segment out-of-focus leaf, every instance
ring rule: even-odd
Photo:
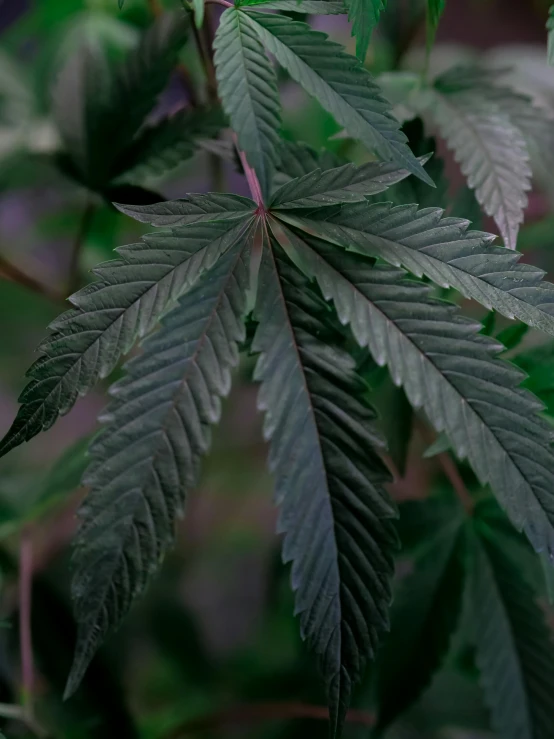
[[[554,5],[552,5],[549,10],[549,15],[547,20],[546,27],[548,31],[548,37],[547,60],[549,65],[554,66]]]
[[[507,351],[516,348],[527,334],[529,327],[522,323],[511,325],[502,330],[496,335],[496,339],[501,343],[502,343]]]
[[[431,458],[437,455],[447,451],[451,448],[451,444],[449,440],[447,435],[443,432],[441,432],[436,439],[425,451],[422,456],[425,458]]]
[[[427,46],[428,50],[433,46],[440,19],[446,7],[446,0],[427,0]]]

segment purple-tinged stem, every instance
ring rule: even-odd
[[[260,184],[254,169],[249,164],[245,154],[238,146],[237,138],[235,134],[235,143],[236,143],[239,156],[250,190],[253,199],[259,207],[263,205],[263,197]]]

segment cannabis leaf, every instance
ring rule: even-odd
[[[356,52],[357,56],[362,62],[366,57],[373,29],[378,25],[381,12],[385,11],[386,0],[346,0],[348,11],[348,17],[352,24],[352,35],[356,37]]]
[[[129,351],[137,338],[149,332],[171,303],[225,252],[235,243],[248,225],[247,217],[237,224],[233,221],[191,224],[172,231],[144,236],[141,243],[118,249],[120,259],[105,263],[93,270],[98,280],[71,297],[74,308],[63,314],[50,325],[52,333],[39,347],[42,355],[28,370],[30,381],[19,399],[22,405],[12,426],[0,444],[0,455],[52,426],[59,416],[69,412],[79,395],[85,394],[97,381],[110,373],[121,355]]]
[[[470,577],[470,595],[477,664],[479,668],[486,701],[491,709],[493,729],[507,739],[545,739],[550,736],[554,706],[554,651],[549,630],[544,621],[544,617],[534,599],[534,594],[521,575],[517,563],[511,559],[495,532],[494,522],[478,514],[471,548],[472,562]]]
[[[272,10],[291,11],[299,13],[314,14],[344,14],[346,9],[345,6],[341,1],[329,0],[244,0],[235,4],[239,7],[260,9],[263,10]]]
[[[548,31],[548,37],[547,60],[549,65],[554,65],[554,5],[552,5],[549,10],[549,15],[547,20],[546,27]]]
[[[119,210],[141,222],[161,227],[173,227],[193,224],[193,223],[239,220],[253,214],[255,204],[251,199],[231,194],[211,193],[207,194],[188,194],[186,199],[181,200],[167,201],[145,206],[116,204]]]
[[[377,688],[379,711],[376,729],[379,734],[413,703],[428,685],[444,657],[457,624],[461,608],[465,569],[464,565],[465,545],[464,515],[459,506],[453,505],[447,509],[448,515],[438,522],[436,528],[420,541],[420,546],[414,555],[413,569],[398,583],[391,612],[391,630],[379,654]]]
[[[430,49],[434,42],[440,19],[446,7],[446,0],[427,0],[427,49]]]
[[[329,696],[332,738],[340,736],[353,684],[361,677],[367,658],[374,654],[379,634],[386,628],[393,560],[396,537],[390,519],[396,512],[382,485],[390,478],[377,453],[381,443],[373,423],[376,414],[361,401],[365,384],[354,374],[354,361],[340,348],[341,334],[333,326],[331,312],[271,238],[262,261],[256,310],[259,324],[252,348],[261,354],[254,376],[262,382],[258,406],[266,412],[264,435],[271,440],[269,465],[276,478],[276,499],[281,508],[278,529],[284,534],[283,559],[293,562],[291,578],[303,635],[318,655]]]
[[[239,147],[245,152],[249,163],[256,171],[265,197],[269,194],[276,165],[279,142],[280,110],[276,75],[256,32],[255,24],[248,15],[233,8],[228,8],[223,14],[214,43],[218,88],[223,106],[237,135]]]
[[[73,667],[67,683],[66,696],[71,695],[78,686],[91,658],[109,629],[117,626],[135,598],[141,593],[173,539],[176,519],[182,512],[186,494],[197,482],[200,459],[210,445],[210,426],[220,419],[220,398],[229,392],[232,369],[238,361],[238,343],[244,339],[245,294],[248,284],[248,238],[242,238],[229,249],[208,274],[203,276],[162,322],[162,328],[145,342],[142,354],[127,364],[125,377],[111,389],[113,399],[104,417],[108,424],[91,446],[92,461],[84,478],[91,489],[80,514],[83,522],[77,538],[74,556],[75,571],[72,591],[79,631]]]
[[[395,266],[402,265],[417,276],[426,275],[440,286],[456,288],[465,296],[476,300],[488,308],[493,308],[510,319],[515,317],[536,328],[554,335],[554,285],[542,280],[544,272],[537,267],[519,262],[521,255],[509,249],[491,246],[494,236],[486,233],[468,230],[468,221],[456,218],[444,218],[442,209],[428,208],[418,210],[416,204],[394,207],[389,203],[343,205],[340,211],[327,215],[323,212],[310,214],[310,218],[303,218],[295,213],[280,213],[281,218],[316,232],[326,239],[344,247],[382,258]]]
[[[554,552],[554,506],[551,492],[554,488],[554,456],[550,445],[551,431],[548,423],[537,414],[543,407],[529,392],[518,387],[524,375],[513,366],[495,357],[503,346],[479,333],[480,325],[459,316],[454,306],[431,299],[428,286],[406,279],[402,271],[373,265],[373,261],[357,254],[339,251],[335,246],[304,233],[287,231],[281,233],[282,242],[306,272],[317,280],[326,298],[332,299],[341,322],[349,324],[359,344],[368,347],[378,365],[387,364],[395,382],[404,386],[408,398],[415,408],[423,408],[438,432],[445,430],[459,458],[467,457],[481,482],[489,483],[516,528],[524,531],[537,551]]]
[[[291,20],[284,16],[248,11],[257,34],[268,50],[299,84],[311,95],[343,126],[351,136],[358,139],[385,161],[391,161],[414,174],[429,184],[433,184],[420,163],[415,158],[407,146],[405,138],[373,79],[356,60],[345,53],[339,45],[328,40],[326,34],[311,30],[307,24]]]
[[[448,145],[452,149],[471,188],[475,190],[477,198],[487,214],[494,217],[507,247],[515,250],[519,225],[523,220],[523,211],[527,204],[526,191],[530,189],[531,172],[528,161],[529,157],[524,139],[521,132],[493,101],[484,99],[463,82],[455,72],[443,76],[435,81],[436,96],[433,105],[433,115]]]

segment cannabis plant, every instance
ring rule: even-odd
[[[88,45],[58,73],[52,108],[62,142],[55,158],[62,171],[130,217],[156,228],[136,243],[117,249],[117,258],[94,268],[95,280],[70,297],[71,308],[54,321],[28,376],[17,417],[0,445],[0,455],[48,429],[144,338],[112,389],[100,431],[90,445],[84,483],[88,489],[75,546],[72,594],[79,633],[66,695],[74,694],[100,642],[120,623],[162,563],[193,488],[241,354],[256,356],[254,373],[279,517],[283,561],[288,564],[300,631],[318,661],[328,696],[331,737],[341,737],[353,691],[370,660],[378,735],[419,698],[456,638],[470,645],[494,731],[509,739],[548,739],[554,725],[554,649],[537,597],[554,556],[554,454],[538,376],[552,371],[552,345],[520,349],[526,326],[554,336],[554,286],[515,250],[534,167],[554,167],[554,125],[551,114],[532,97],[508,85],[499,71],[478,63],[441,72],[393,70],[376,79],[363,66],[374,28],[390,11],[381,0],[210,0],[194,2],[160,15],[125,59],[108,59],[99,47]],[[358,164],[283,137],[279,79],[298,83],[340,126],[343,139],[363,145],[367,154]],[[143,183],[169,170],[200,147],[244,175],[251,197],[223,192],[190,193],[166,202]],[[424,455],[440,460],[450,484],[446,493],[396,506],[388,484],[404,473],[410,436],[428,439]],[[149,117],[173,70],[187,78],[179,53],[189,33],[195,36],[206,73],[206,94],[173,115]],[[357,58],[297,15],[343,14],[351,20]],[[469,186],[453,201],[429,131],[445,139]],[[428,54],[445,1],[427,0]],[[392,589],[393,570],[401,542],[413,564]],[[494,219],[503,240],[472,226],[466,215],[481,221],[481,210]],[[205,27],[219,19],[213,40]]]

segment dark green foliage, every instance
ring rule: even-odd
[[[59,688],[69,657],[48,643],[48,629],[76,631],[76,648],[66,688],[76,717],[98,713],[97,735],[155,736],[143,715],[137,727],[121,703],[118,677],[107,673],[96,651],[147,588],[174,543],[177,525],[195,488],[234,374],[257,381],[284,563],[289,563],[295,616],[324,681],[313,681],[311,661],[291,663],[272,637],[293,627],[281,613],[259,630],[264,676],[248,675],[249,648],[234,653],[219,686],[207,640],[182,602],[155,591],[145,610],[156,652],[165,654],[182,693],[218,691],[213,703],[228,699],[234,682],[262,704],[257,715],[266,719],[263,690],[276,688],[284,701],[328,699],[331,739],[341,739],[352,697],[371,659],[371,711],[353,716],[382,736],[397,721],[428,737],[449,721],[512,739],[550,739],[554,722],[554,648],[537,597],[552,596],[554,544],[554,349],[551,343],[534,346],[536,330],[554,336],[554,288],[538,265],[515,250],[533,173],[554,169],[553,121],[532,92],[515,91],[488,67],[457,67],[442,73],[421,75],[396,69],[406,46],[395,45],[393,70],[375,79],[362,63],[380,17],[388,18],[388,41],[399,11],[383,0],[243,0],[217,14],[196,0],[168,13],[155,2],[136,12],[141,30],[111,18],[111,42],[94,33],[60,66],[54,91],[52,143],[44,158],[90,199],[72,257],[87,237],[87,213],[101,202],[110,216],[95,228],[96,240],[118,243],[113,223],[125,223],[133,242],[93,270],[94,279],[70,296],[71,308],[54,320],[29,371],[18,414],[0,445],[1,456],[50,428],[144,339],[111,388],[101,430],[93,440],[78,441],[18,508],[17,489],[9,505],[0,499],[0,540],[29,534],[31,524],[78,488],[88,448],[71,589],[76,623],[39,580],[35,595],[48,618],[34,612],[34,644],[46,679]],[[279,81],[298,83],[318,105],[318,135],[301,123],[314,146],[294,140],[295,122],[283,111]],[[351,20],[357,58],[297,16],[343,14]],[[186,723],[163,736],[217,732],[236,709],[218,703],[205,726],[188,705],[175,716]],[[198,154],[180,173],[210,177],[215,192],[187,192],[165,201],[166,177]],[[453,193],[431,132],[436,125],[468,181]],[[15,99],[6,99],[7,126],[35,115],[15,74]],[[446,2],[429,0],[418,8],[431,46]],[[47,297],[51,294],[0,257],[0,272]],[[243,176],[252,197],[223,192],[222,182]],[[482,210],[497,221],[505,246],[481,229]],[[230,423],[252,424],[246,401]],[[234,482],[233,501],[248,484],[243,468]],[[79,287],[80,271],[72,268],[67,284]],[[448,690],[460,693],[459,706],[447,704]],[[291,736],[317,734],[287,724]],[[114,28],[127,41],[112,49]],[[0,77],[0,104],[11,89]],[[0,561],[9,573],[10,558],[0,546]],[[174,85],[186,101],[174,105]],[[326,150],[319,145],[341,128]]]

